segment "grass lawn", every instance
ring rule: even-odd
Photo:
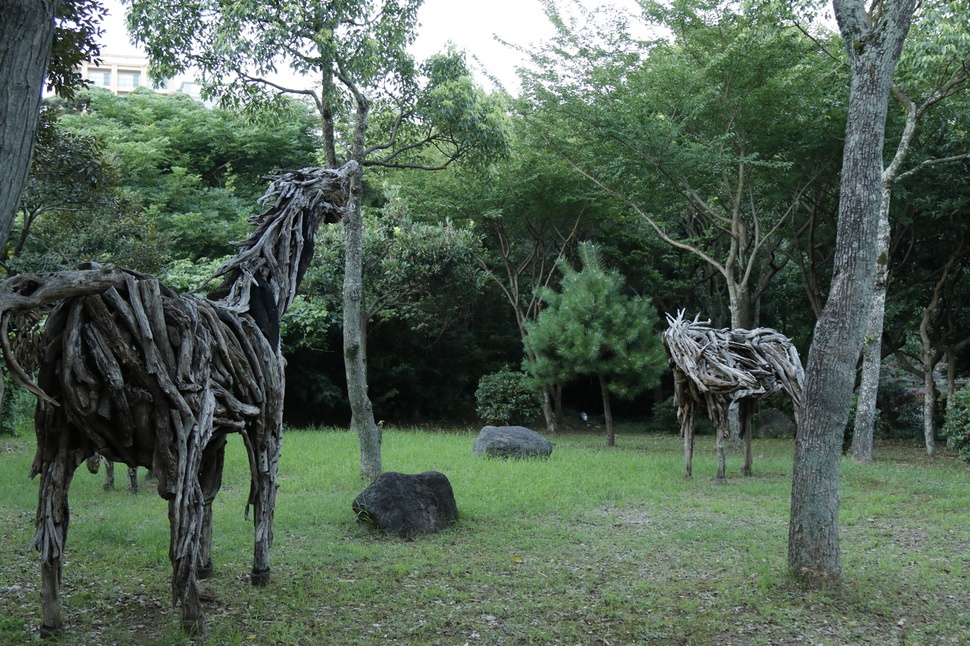
[[[178,613],[171,605],[166,505],[148,484],[137,496],[127,495],[122,468],[115,491],[101,491],[101,478],[78,469],[71,492],[72,519],[63,576],[67,627],[62,644],[473,644],[766,644],[970,644],[970,470],[947,452],[930,460],[914,446],[877,445],[875,465],[843,464],[841,517],[844,583],[831,591],[801,591],[785,575],[791,470],[792,441],[755,440],[754,477],[740,477],[740,452],[729,455],[727,485],[716,485],[712,436],[698,437],[693,481],[684,481],[680,439],[621,430],[617,449],[606,449],[604,437],[592,434],[552,436],[556,448],[548,461],[487,461],[470,455],[475,431],[428,433],[388,428],[384,435],[384,468],[389,471],[442,471],[453,485],[462,520],[448,531],[407,541],[378,534],[356,523],[350,503],[365,486],[359,479],[356,436],[337,430],[288,431],[284,436],[270,587],[253,588],[248,581],[252,555],[252,525],[242,517],[249,483],[242,441],[231,437],[223,489],[215,504],[214,578],[200,583],[207,614],[206,636],[192,641],[180,635]],[[32,535],[38,483],[25,478],[33,455],[33,438],[4,436],[0,446],[0,645],[36,641],[40,614],[38,556],[27,548]]]

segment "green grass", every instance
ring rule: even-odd
[[[670,436],[622,433],[612,451],[598,435],[559,435],[551,459],[536,461],[482,460],[470,455],[475,432],[424,432],[390,429],[384,435],[384,470],[445,472],[453,486],[462,519],[450,530],[408,541],[378,534],[355,522],[350,503],[365,485],[358,478],[356,437],[340,430],[288,431],[284,439],[272,561],[274,581],[266,589],[249,586],[253,527],[243,517],[249,477],[240,440],[230,441],[224,485],[215,506],[214,578],[200,583],[207,614],[206,635],[196,644],[879,644],[970,644],[970,516],[966,512],[970,471],[950,454],[928,460],[916,446],[879,445],[874,466],[843,462],[842,531],[844,582],[834,591],[803,591],[785,577],[792,442],[756,440],[753,478],[740,477],[740,454],[730,454],[728,485],[716,485],[712,437],[698,437],[693,481],[684,481],[680,440]],[[72,521],[64,572],[66,629],[62,644],[187,644],[170,598],[166,506],[149,485],[133,497],[122,488],[107,493],[82,467],[71,489]],[[40,613],[38,556],[29,549],[38,484],[26,479],[34,448],[29,438],[0,439],[0,645],[36,641]]]

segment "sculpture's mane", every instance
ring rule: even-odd
[[[224,280],[207,295],[222,308],[238,312],[250,311],[255,291],[269,289],[276,293],[259,295],[262,300],[268,297],[280,314],[288,308],[312,258],[317,226],[322,223],[334,223],[340,221],[347,199],[346,180],[356,165],[352,162],[339,169],[306,168],[294,171],[283,171],[268,177],[272,182],[259,203],[270,205],[265,211],[249,220],[256,228],[248,239],[235,243],[241,251],[216,271],[197,291],[219,278]],[[300,260],[295,263],[286,260],[294,257]]]

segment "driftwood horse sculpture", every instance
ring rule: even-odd
[[[663,342],[668,353],[675,380],[675,399],[684,444],[686,477],[691,478],[695,427],[695,408],[703,403],[716,430],[717,478],[719,482],[725,482],[725,441],[729,434],[728,411],[734,404],[739,407],[740,429],[745,445],[744,476],[751,476],[751,418],[757,401],[783,389],[798,410],[804,382],[804,372],[796,349],[787,337],[770,328],[744,329],[712,329],[709,321],[685,321],[681,310],[677,317],[667,316],[669,326],[663,335]]]
[[[208,281],[223,280],[207,297],[176,294],[153,277],[129,271],[91,267],[77,271],[17,276],[0,285],[0,340],[14,379],[39,396],[35,419],[38,445],[30,476],[41,475],[34,545],[41,555],[43,620],[42,633],[58,631],[63,625],[59,598],[62,562],[68,531],[68,490],[76,467],[96,452],[112,460],[150,469],[157,479],[158,494],[169,502],[173,603],[180,605],[183,627],[190,632],[201,631],[203,618],[195,577],[211,574],[212,502],[220,486],[227,433],[240,432],[248,453],[251,475],[249,503],[254,512],[255,537],[252,584],[267,584],[282,423],[284,364],[280,348],[280,316],[291,303],[313,253],[317,225],[340,220],[347,197],[346,180],[353,169],[353,162],[339,170],[307,169],[276,174],[262,202],[269,205],[264,214],[254,217],[255,233],[239,245],[242,250]],[[42,361],[35,386],[21,370],[7,344],[6,322],[12,312],[56,301],[45,325]]]

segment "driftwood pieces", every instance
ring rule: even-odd
[[[211,572],[211,504],[220,487],[227,433],[241,433],[248,454],[251,476],[249,504],[254,510],[255,539],[252,583],[267,584],[282,421],[284,378],[278,322],[293,298],[312,257],[315,234],[320,223],[338,221],[347,200],[346,181],[355,168],[354,162],[339,170],[305,169],[276,175],[263,199],[269,208],[253,220],[255,233],[239,244],[241,251],[212,277],[223,281],[208,297],[176,294],[151,276],[125,270],[91,266],[79,271],[19,276],[0,284],[0,322],[4,355],[14,379],[39,396],[35,420],[38,444],[31,474],[42,476],[33,545],[42,556],[43,633],[62,628],[59,596],[61,563],[68,529],[68,491],[73,473],[83,460],[97,453],[132,467],[148,467],[157,478],[158,494],[169,502],[173,602],[182,607],[183,626],[190,631],[201,630],[202,615],[195,575]],[[31,382],[6,337],[8,322],[16,312],[53,304],[44,329],[37,384]]]
[[[697,317],[692,321],[684,320],[682,310],[676,318],[667,315],[669,326],[662,337],[675,376],[675,399],[685,445],[686,476],[691,478],[695,412],[694,407],[703,403],[717,431],[718,451],[718,480],[724,480],[724,441],[728,433],[728,411],[737,404],[740,413],[741,429],[746,445],[745,475],[750,475],[750,420],[754,401],[783,390],[798,409],[804,382],[804,373],[797,351],[788,338],[774,330],[767,328],[729,330],[710,328],[710,321],[700,322]]]

